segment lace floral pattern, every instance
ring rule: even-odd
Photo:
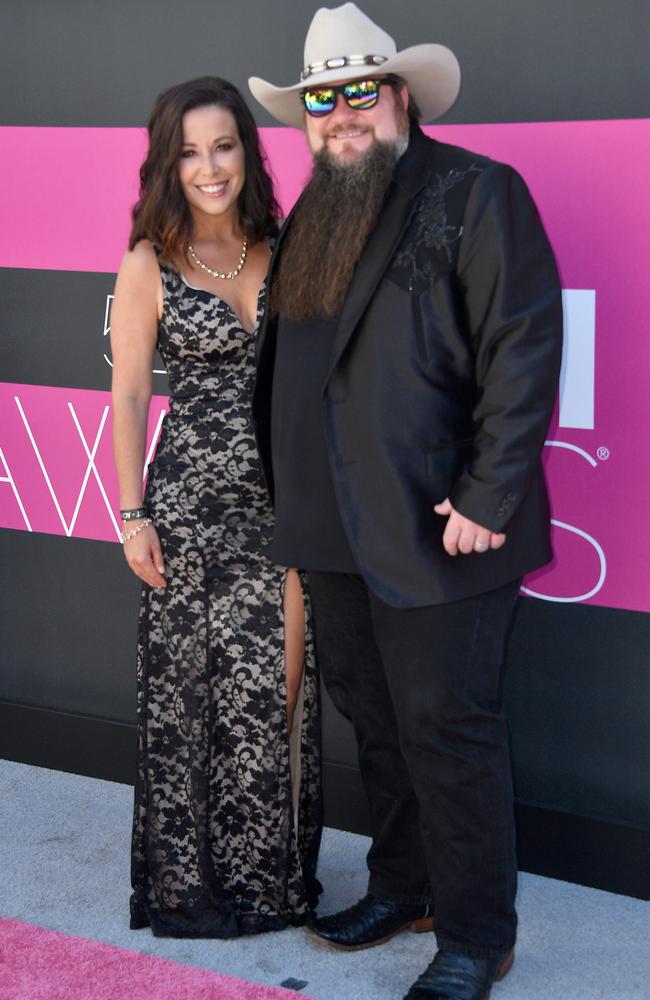
[[[140,617],[138,672],[138,745],[132,851],[131,927],[150,926],[157,936],[228,937],[304,923],[318,896],[315,868],[320,836],[320,802],[318,692],[306,589],[306,630],[305,693],[300,752],[301,787],[295,821],[285,709],[283,606],[284,570],[268,560],[273,518],[253,435],[250,407],[255,374],[254,341],[227,304],[208,292],[188,287],[174,270],[163,267],[164,315],[159,328],[159,347],[169,374],[171,405],[147,482],[146,499],[161,539],[168,583],[166,590],[143,589]],[[260,320],[264,290],[257,307]]]

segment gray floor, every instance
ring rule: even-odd
[[[2,807],[0,850],[3,863],[1,915],[222,972],[274,986],[291,977],[309,982],[301,993],[322,1000],[399,1000],[433,956],[434,936],[404,933],[380,948],[351,954],[330,951],[299,929],[242,940],[221,942],[154,939],[147,930],[129,931],[127,923],[129,831],[133,790],[124,786],[0,760],[0,799]],[[492,1000],[647,1000],[650,996],[650,903],[524,874],[520,878],[519,896],[520,930],[515,966],[505,981],[493,989]],[[325,889],[321,913],[353,903],[365,891],[364,860],[369,841],[359,836],[326,830],[319,870]]]

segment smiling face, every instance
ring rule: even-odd
[[[186,112],[183,117],[183,146],[179,163],[179,177],[184,193],[193,215],[216,217],[237,212],[237,200],[245,182],[245,154],[233,114],[225,108],[218,105],[204,105]]]
[[[325,148],[339,162],[353,161],[368,151],[377,140],[394,142],[408,135],[408,118],[406,112],[408,104],[408,93],[405,85],[396,93],[389,84],[382,84],[377,102],[373,107],[361,110],[350,108],[341,94],[337,95],[336,105],[331,113],[322,117],[313,117],[305,112],[305,131],[310,151],[314,154]]]

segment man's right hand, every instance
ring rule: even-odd
[[[435,512],[442,516],[449,516],[443,536],[443,545],[446,551],[450,555],[477,553],[482,554],[491,549],[499,549],[505,542],[507,536],[503,533],[495,533],[464,516],[453,507],[450,501],[447,497],[443,502],[434,506]]]

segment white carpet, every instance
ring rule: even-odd
[[[1,861],[0,915],[223,972],[255,982],[277,986],[289,978],[308,981],[301,994],[323,1000],[399,1000],[432,958],[435,944],[433,936],[404,933],[379,948],[349,954],[331,951],[299,928],[235,941],[192,941],[153,938],[148,930],[128,930],[129,854],[132,788],[125,786],[0,760],[0,798],[3,816],[0,828]],[[522,873],[518,901],[520,928],[515,966],[505,980],[493,988],[492,1000],[650,1000],[650,903]],[[370,841],[359,836],[326,829],[318,874],[325,887],[321,912],[329,912],[350,904],[366,892],[365,855]]]

